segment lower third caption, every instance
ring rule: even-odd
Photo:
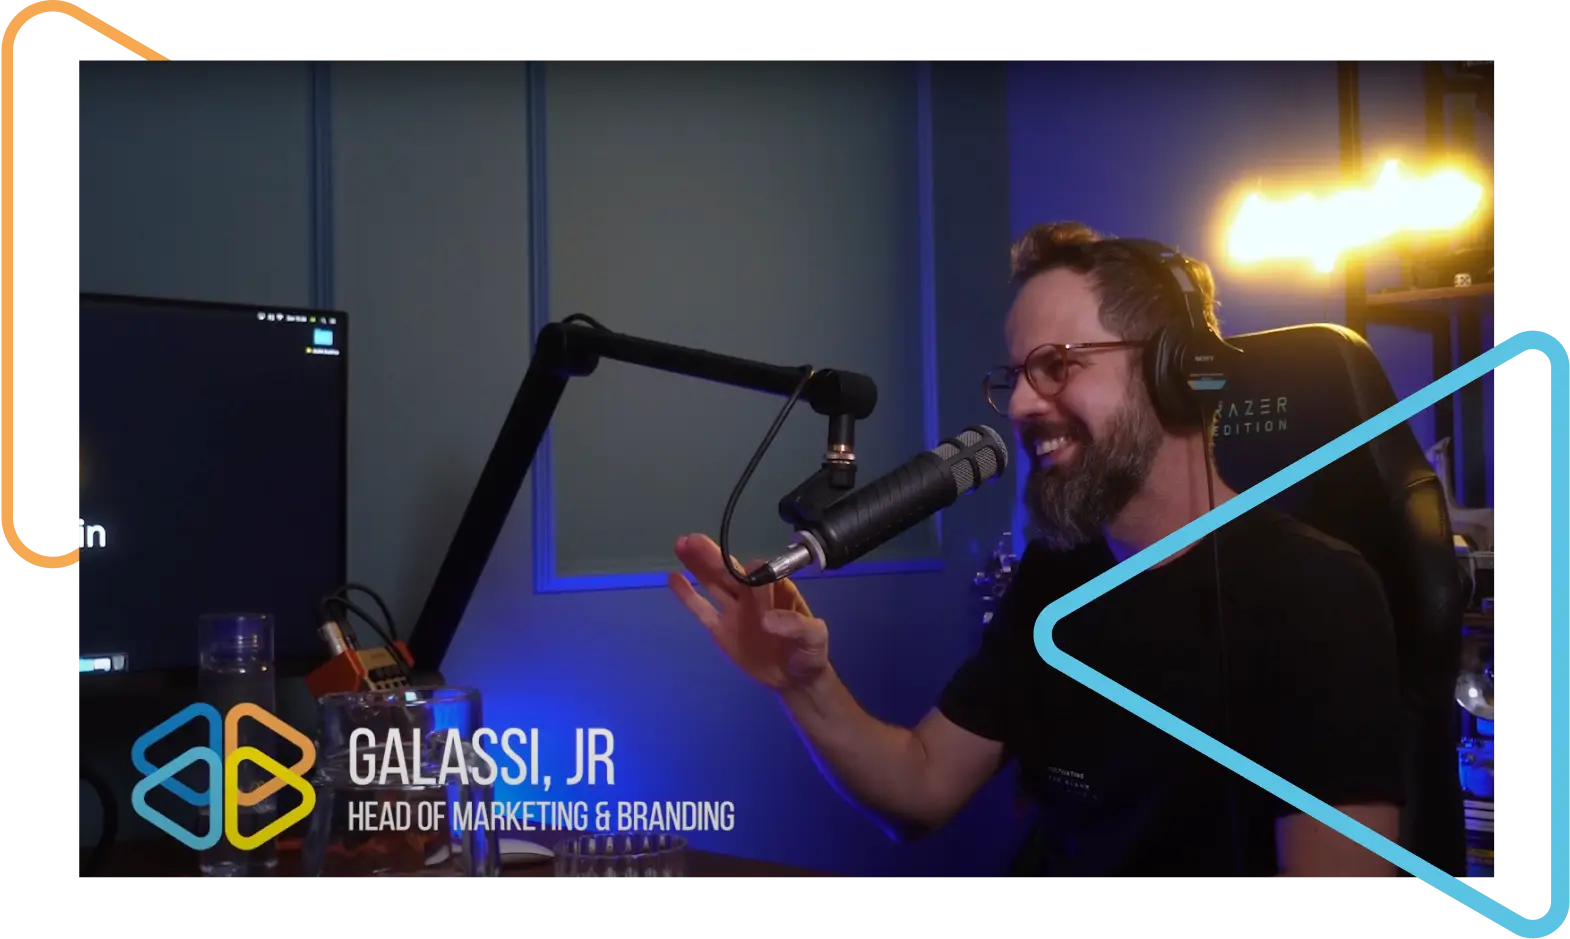
[[[481,803],[428,800],[420,802],[364,800],[347,804],[350,831],[369,832],[433,832],[451,829],[507,832],[550,831],[610,832],[617,831],[661,832],[731,831],[734,824],[734,805],[730,802],[675,802],[599,801],[592,806],[586,802],[548,802],[526,801]]]

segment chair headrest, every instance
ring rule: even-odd
[[[1236,363],[1216,419],[1216,457],[1220,473],[1235,490],[1250,487],[1397,403],[1392,386],[1368,343],[1355,332],[1334,324],[1309,324],[1228,337],[1245,355]],[[1364,464],[1356,468],[1364,487],[1376,481],[1389,497],[1415,482],[1415,477],[1432,471],[1413,434],[1399,426],[1337,464]],[[1284,510],[1302,506],[1302,489],[1316,488],[1314,476],[1276,500]],[[1355,467],[1334,465],[1321,471],[1326,480],[1343,476]]]

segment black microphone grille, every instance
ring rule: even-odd
[[[933,449],[951,472],[957,492],[962,495],[1001,474],[1008,464],[1009,447],[998,432],[984,425],[977,425],[966,429],[956,436],[944,441]]]

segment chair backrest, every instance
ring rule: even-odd
[[[1403,846],[1444,871],[1465,874],[1465,824],[1458,765],[1459,709],[1454,697],[1460,661],[1464,588],[1457,564],[1442,485],[1409,427],[1403,423],[1277,496],[1272,505],[1359,550],[1382,578],[1396,627],[1407,735],[1406,796],[1401,835]],[[1358,334],[1339,326],[1315,323],[1229,337],[1245,354],[1230,382],[1218,416],[1215,451],[1219,473],[1240,492],[1397,403],[1391,384],[1369,345]]]

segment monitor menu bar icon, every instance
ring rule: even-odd
[[[295,324],[337,326],[337,318],[333,316],[278,312],[259,311],[256,315],[257,321],[288,323]]]

